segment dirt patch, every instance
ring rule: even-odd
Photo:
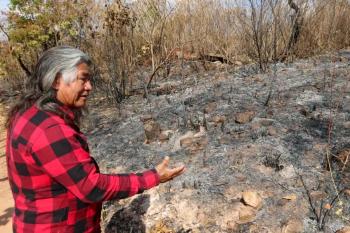
[[[8,233],[12,232],[12,215],[14,208],[13,199],[12,195],[8,181],[6,161],[5,151],[6,139],[6,131],[4,126],[5,120],[6,110],[4,105],[0,103],[0,188],[1,192],[0,201],[1,205],[0,206],[0,232],[4,233]]]

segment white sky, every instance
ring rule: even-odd
[[[0,21],[6,20],[6,16],[5,18],[1,13],[3,11],[7,11],[8,9],[9,0],[0,0]],[[4,34],[0,31],[0,41],[6,40],[6,38]]]
[[[9,0],[0,0],[0,8],[1,12],[2,10],[6,10],[8,8]]]

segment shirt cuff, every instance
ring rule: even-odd
[[[152,170],[148,170],[142,173],[141,186],[143,187],[140,189],[146,190],[156,186],[160,183],[160,179],[159,175],[156,170],[157,169],[150,169]]]

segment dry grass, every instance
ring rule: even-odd
[[[60,40],[50,44],[70,44],[81,47],[91,55],[98,67],[96,71],[100,77],[100,82],[96,84],[106,91],[109,97],[118,103],[138,85],[137,80],[142,83],[156,82],[158,76],[166,77],[170,73],[169,59],[185,59],[189,57],[199,59],[209,55],[217,55],[224,58],[230,63],[243,62],[257,62],[264,71],[270,62],[290,60],[296,57],[306,57],[325,52],[344,48],[350,46],[350,3],[346,0],[333,1],[323,0],[251,0],[247,1],[237,0],[179,0],[175,1],[165,0],[140,0],[127,4],[121,0],[114,1],[110,3],[97,4],[90,0],[81,0],[79,7],[71,7],[69,11],[90,12],[79,19],[79,26],[80,34],[72,39],[61,34]],[[4,80],[17,88],[23,80],[23,73],[15,58],[11,58],[11,49],[19,44],[15,41],[10,39],[10,44],[3,43],[1,51],[3,59],[1,63],[1,76],[8,77]],[[39,50],[24,50],[22,57],[27,58],[26,64],[29,70],[36,61],[35,56],[41,52]],[[147,75],[139,75],[144,69],[144,65],[153,67]],[[73,5],[79,3],[64,3]],[[58,8],[60,4],[53,5]]]

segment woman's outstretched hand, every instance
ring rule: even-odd
[[[185,167],[184,165],[174,168],[170,168],[168,167],[170,159],[167,155],[162,162],[158,165],[155,168],[159,176],[161,184],[162,183],[166,182],[180,175],[185,171]]]

